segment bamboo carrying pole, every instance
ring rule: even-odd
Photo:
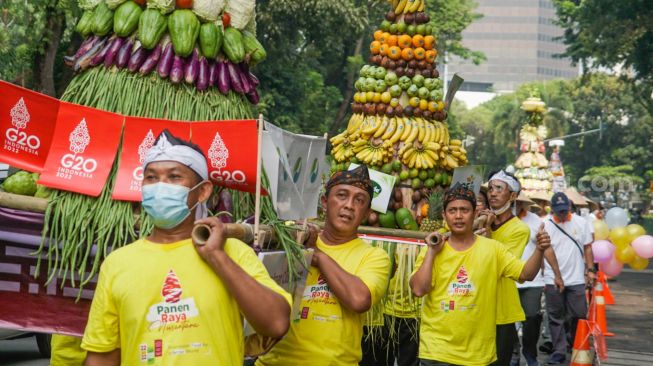
[[[255,210],[254,232],[253,235],[253,245],[256,247],[260,247],[260,239],[259,234],[260,220],[261,180],[262,180],[261,171],[261,163],[262,137],[264,125],[263,115],[259,113],[258,124],[257,144],[256,173]]]
[[[21,195],[4,192],[0,192],[0,206],[8,208],[27,211],[39,213],[44,213],[47,207],[48,203],[47,199]]]

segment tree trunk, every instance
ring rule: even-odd
[[[48,20],[48,28],[50,34],[42,61],[42,66],[39,71],[40,75],[39,82],[41,91],[49,96],[56,97],[56,91],[54,79],[54,71],[57,53],[61,39],[63,29],[62,24],[62,17],[57,11],[53,9]]]
[[[352,99],[354,91],[354,79],[357,71],[352,68],[348,72],[346,80],[346,87],[344,95],[334,122],[331,127],[329,132],[332,134],[336,133],[340,127],[341,124],[347,113],[351,99]],[[362,46],[364,37],[362,36],[357,40],[353,56],[357,56],[361,55],[362,50]]]

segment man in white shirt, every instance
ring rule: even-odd
[[[517,283],[521,305],[526,317],[522,329],[522,353],[528,366],[537,366],[537,345],[541,328],[542,319],[541,308],[541,299],[545,285],[542,273],[538,271],[538,275],[533,280],[522,283]],[[529,226],[530,232],[530,239],[523,252],[522,256],[522,260],[529,258],[536,248],[536,235],[540,227],[543,223],[542,219],[536,214],[530,211],[531,206],[535,204],[521,192],[516,201],[516,211],[517,215],[523,222]],[[559,291],[564,291],[564,285],[555,254],[550,247],[543,253],[547,262],[552,264],[555,285]],[[512,364],[519,364],[518,359],[513,359]]]
[[[554,285],[554,272],[549,263],[545,263],[544,279],[545,287],[546,306],[549,318],[549,325],[554,349],[548,363],[553,365],[563,364],[566,358],[567,341],[565,329],[565,319],[568,314],[571,319],[569,333],[574,340],[577,321],[587,317],[587,305],[585,295],[585,286],[593,284],[595,277],[591,247],[592,239],[585,219],[577,215],[573,215],[568,197],[563,193],[555,193],[551,200],[552,216],[545,220],[545,231],[550,235],[553,249],[555,251],[565,288],[561,293]]]

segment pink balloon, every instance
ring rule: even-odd
[[[594,261],[598,263],[603,263],[607,262],[612,258],[616,248],[612,243],[606,240],[597,240],[592,243],[592,252],[594,256]]]
[[[653,258],[653,236],[649,235],[642,235],[633,240],[631,244],[637,255],[643,258]]]
[[[601,270],[608,276],[614,277],[618,276],[621,272],[623,268],[623,264],[621,263],[613,256],[609,261],[601,264]]]

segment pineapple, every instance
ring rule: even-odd
[[[443,193],[442,191],[435,191],[428,196],[428,212],[427,216],[422,221],[420,227],[420,231],[431,232],[435,231],[442,227],[442,215]]]

